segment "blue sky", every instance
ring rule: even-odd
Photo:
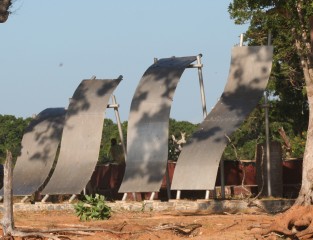
[[[94,75],[101,79],[113,79],[123,74],[124,78],[114,93],[120,106],[121,121],[128,120],[130,105],[134,92],[144,72],[153,62],[154,58],[178,57],[202,54],[204,84],[208,111],[213,107],[222,92],[228,76],[231,48],[239,42],[239,35],[247,30],[247,26],[236,26],[226,10],[231,1],[195,0],[95,0],[91,1],[75,0],[16,0],[13,14],[5,24],[0,24],[1,46],[0,64],[1,74],[0,115],[8,114],[20,117],[29,117],[49,107],[68,107],[68,101],[81,81]],[[202,121],[202,111],[197,69],[186,69],[175,93],[171,114],[173,119],[190,121],[196,123]],[[107,109],[107,117],[114,118],[113,109]]]

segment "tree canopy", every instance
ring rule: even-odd
[[[2,23],[6,22],[8,18],[10,13],[9,9],[12,4],[12,1],[10,0],[0,0],[0,23]]]
[[[0,163],[3,163],[6,157],[6,150],[10,150],[11,151],[14,158],[15,158],[20,154],[21,142],[23,135],[23,134],[31,119],[29,118],[25,119],[21,118],[16,118],[15,116],[9,115],[0,115]]]

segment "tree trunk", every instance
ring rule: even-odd
[[[304,77],[306,87],[309,109],[309,120],[305,150],[303,158],[302,181],[301,189],[298,197],[294,205],[302,205],[304,206],[313,205],[313,142],[313,70],[312,66],[313,60],[312,48],[313,36],[313,21],[312,16],[309,20],[309,32],[304,28],[306,22],[304,18],[303,7],[303,0],[298,0],[296,4],[300,24],[300,30],[301,34],[295,37],[295,46],[298,52],[298,55],[300,59]]]
[[[2,223],[4,236],[12,235],[14,231],[14,227],[13,208],[13,193],[12,188],[13,168],[13,160],[11,152],[7,150],[6,161],[5,160],[4,171],[4,197],[3,204],[4,210]]]
[[[310,85],[306,87],[309,106],[309,123],[308,127],[306,144],[305,148],[305,152],[303,158],[302,182],[302,184],[300,192],[295,204],[298,205],[305,205],[303,206],[312,205],[313,203],[313,163],[313,128],[313,84],[308,84]]]

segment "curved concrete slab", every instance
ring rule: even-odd
[[[64,108],[48,108],[39,113],[34,120],[33,119],[23,135],[21,154],[17,159],[13,172],[13,195],[22,196],[31,195],[40,188],[47,178],[50,172],[56,157],[57,150],[60,142],[63,128],[66,111]],[[3,190],[1,190],[1,194],[3,195]]]
[[[98,160],[103,125],[104,115],[110,97],[121,80],[120,78],[115,80],[83,80],[76,90],[70,102],[66,116],[58,162],[50,180],[42,192],[42,194],[77,194],[81,192],[88,182],[90,178]]]
[[[150,192],[159,191],[166,168],[168,153],[168,130],[170,110],[175,90],[180,78],[186,67],[196,60],[196,55],[190,57],[170,58],[162,59],[148,68],[144,74],[135,92],[131,105],[128,123],[127,138],[127,158],[125,174],[119,192]]]
[[[251,111],[253,110],[260,100],[267,85],[271,70],[273,49],[273,46],[263,46],[249,47],[234,47],[232,50],[230,70],[227,83],[220,99],[212,110],[201,124],[198,129],[184,147],[177,162],[173,178],[171,189],[180,190],[206,190],[214,188],[219,164],[223,152],[228,142],[227,136],[230,136],[242,123]]]

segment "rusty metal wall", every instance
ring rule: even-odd
[[[39,113],[31,122],[24,133],[21,145],[22,145],[21,153],[16,162],[13,172],[13,195],[25,196],[33,194],[45,181],[49,174],[55,160],[57,151],[61,138],[66,110],[63,108],[48,108]],[[3,190],[1,190],[1,195],[3,195]]]
[[[61,146],[58,162],[51,178],[46,187],[43,189],[42,194],[77,194],[81,192],[89,181],[97,163],[100,147],[103,126],[104,114],[111,95],[121,80],[120,78],[115,80],[83,80],[76,90],[70,102],[67,113],[62,137]]]
[[[235,47],[232,49],[230,69],[228,80],[222,95],[217,103],[184,147],[179,157],[174,174],[171,189],[182,190],[206,190],[214,188],[219,164],[223,152],[228,142],[227,138],[239,127],[251,111],[253,110],[260,100],[267,85],[271,70],[273,49],[273,46],[258,46],[246,47]]]
[[[150,192],[159,191],[166,168],[168,153],[168,130],[170,110],[173,99],[174,93],[180,78],[186,67],[196,60],[195,56],[190,57],[168,58],[159,60],[147,69],[138,85],[132,100],[128,122],[127,141],[127,157],[125,174],[119,192]]]

